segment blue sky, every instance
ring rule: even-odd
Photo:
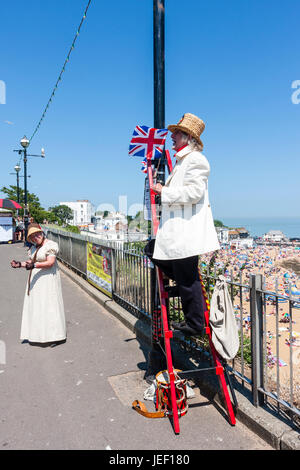
[[[176,123],[185,112],[192,112],[205,120],[206,128],[203,134],[204,152],[211,165],[209,188],[214,218],[248,216],[299,216],[300,104],[292,103],[292,82],[300,80],[299,43],[300,0],[214,0],[207,2],[196,0],[165,0],[166,125]],[[127,196],[128,211],[135,212],[133,205],[142,203],[144,180],[139,159],[128,156],[128,145],[136,124],[153,126],[153,14],[152,0],[121,0],[109,1],[93,0],[59,87],[40,128],[30,144],[29,153],[39,153],[44,146],[46,159],[33,158],[28,161],[28,190],[37,194],[44,208],[66,201],[88,199],[96,206],[107,202],[118,209],[120,196]],[[1,158],[0,187],[16,183],[15,177],[10,174],[18,160],[15,152],[24,134],[31,136],[39,120],[59,74],[88,0],[16,0],[1,4],[1,46],[0,81],[6,85],[5,104],[0,103],[0,154]],[[171,140],[168,136],[167,147],[171,150]]]

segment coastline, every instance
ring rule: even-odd
[[[262,237],[266,233],[272,230],[279,230],[285,234],[289,238],[300,237],[300,216],[296,216],[292,217],[290,216],[274,217],[270,216],[262,217],[224,217],[213,217],[216,219],[220,220],[225,226],[230,227],[243,227],[247,229],[252,237]]]

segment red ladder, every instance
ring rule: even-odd
[[[162,331],[164,339],[165,353],[170,384],[171,404],[172,409],[173,427],[176,434],[180,434],[179,418],[176,399],[175,384],[175,376],[172,359],[170,340],[173,336],[173,331],[169,329],[168,316],[167,300],[169,296],[165,289],[162,271],[156,266],[160,301],[162,325]],[[214,369],[219,381],[220,388],[223,392],[223,395],[229,419],[231,426],[236,424],[234,412],[227,386],[224,370],[226,371],[218,354],[214,347],[212,340],[212,331],[209,322],[209,311],[210,307],[208,297],[206,293],[203,281],[199,270],[199,274],[202,288],[203,298],[205,302],[204,316],[206,325],[205,332],[208,336],[211,351],[214,363],[214,368],[198,369],[190,371],[177,372],[177,375],[182,378],[194,377],[203,370]],[[156,212],[155,203],[155,194],[152,189],[153,183],[153,176],[151,163],[151,159],[147,159],[147,167],[150,192],[151,212],[153,227],[153,234],[156,235],[159,223]],[[172,164],[169,152],[165,151],[169,174],[172,170]],[[226,375],[235,404],[237,404],[233,389],[230,383],[229,374]]]

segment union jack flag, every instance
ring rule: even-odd
[[[143,173],[147,173],[147,159],[145,159],[142,161],[142,165],[141,170]]]
[[[163,150],[166,138],[168,131],[167,129],[158,129],[152,128],[145,126],[136,126],[133,133],[129,148],[129,155],[134,156],[142,157],[147,159],[151,159],[160,158]]]

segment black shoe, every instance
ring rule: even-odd
[[[176,328],[174,327],[176,329],[182,332],[184,335],[189,336],[203,336],[204,332],[204,328],[200,330],[197,330],[191,327],[187,324],[186,323],[182,324],[178,323]]]

